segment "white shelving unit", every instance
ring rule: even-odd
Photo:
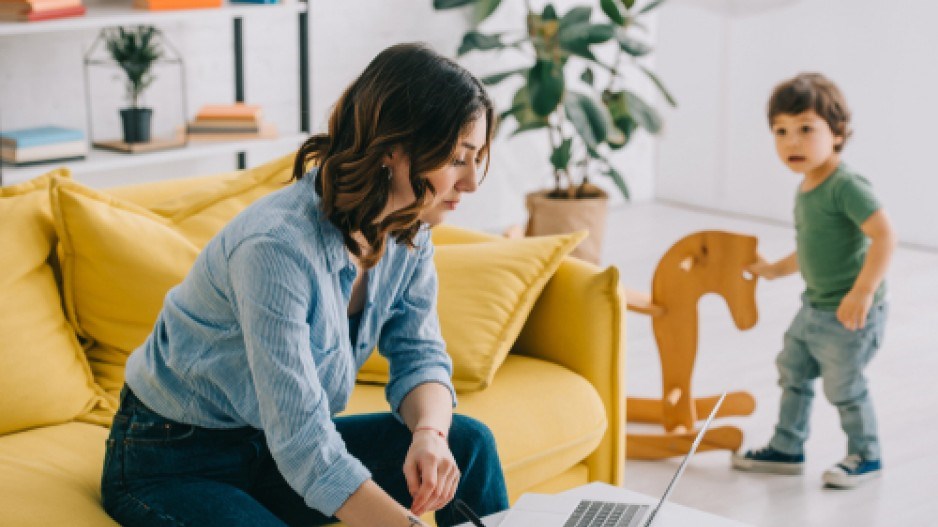
[[[194,142],[180,148],[146,153],[129,154],[92,149],[84,160],[19,167],[4,165],[0,168],[3,186],[24,181],[60,166],[67,166],[74,175],[85,175],[99,172],[152,165],[202,157],[228,154],[237,155],[239,168],[245,168],[245,151],[253,147],[272,146],[286,150],[297,148],[306,138],[309,130],[308,37],[308,4],[301,0],[282,0],[283,3],[262,5],[242,4],[225,5],[219,8],[166,11],[149,11],[133,9],[131,0],[104,0],[105,3],[86,3],[86,16],[36,22],[0,22],[0,38],[13,38],[24,35],[97,29],[112,26],[145,24],[156,25],[177,22],[212,20],[227,18],[234,21],[236,70],[235,75],[235,100],[243,100],[244,94],[242,38],[242,19],[276,13],[293,13],[299,15],[300,109],[299,133],[291,133],[276,138],[226,142]]]

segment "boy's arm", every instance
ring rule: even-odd
[[[756,263],[749,265],[748,270],[752,273],[770,280],[790,275],[800,270],[796,250],[784,258],[774,263],[768,263],[761,255],[757,255],[758,259]]]
[[[853,287],[844,298],[837,311],[838,320],[848,329],[853,330],[864,328],[867,314],[872,305],[873,297],[883,280],[896,245],[896,237],[890,221],[884,210],[879,209],[860,225],[860,229],[871,239],[871,244],[868,250],[864,263]]]

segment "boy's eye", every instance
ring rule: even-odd
[[[462,166],[466,165],[466,162],[458,158],[454,158],[452,161],[452,165],[455,166]]]
[[[801,127],[801,131],[804,133],[808,133],[812,131],[812,127],[806,125]]]
[[[775,130],[775,134],[778,136],[784,136],[786,132],[785,131],[785,130],[780,128]]]

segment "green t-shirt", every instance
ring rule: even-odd
[[[843,298],[852,287],[864,263],[870,241],[859,227],[882,206],[873,194],[869,181],[848,169],[842,162],[837,170],[817,187],[807,192],[798,191],[794,210],[798,259],[801,273],[806,283],[806,296],[811,305],[820,309],[835,310]],[[875,293],[874,303],[879,302],[885,296],[885,280]]]

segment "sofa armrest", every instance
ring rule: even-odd
[[[625,354],[624,295],[619,285],[619,274],[615,266],[602,270],[594,265],[568,256],[545,287],[511,352],[546,360],[564,366],[588,380],[598,392],[606,409],[608,425],[600,445],[586,460],[590,479],[620,486],[623,481],[625,450],[625,409],[624,368]]]

